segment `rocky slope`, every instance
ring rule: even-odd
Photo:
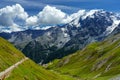
[[[42,35],[47,31],[44,30],[28,30],[24,31],[16,32],[8,33],[4,33],[6,32],[0,33],[0,36],[6,39],[15,45],[18,49],[22,50],[25,46],[26,45],[31,41],[36,38]]]

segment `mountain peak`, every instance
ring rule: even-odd
[[[82,17],[82,19],[86,19],[88,17],[94,18],[94,14],[99,13],[105,13],[105,11],[101,9],[92,9],[94,10],[86,11],[85,13]]]

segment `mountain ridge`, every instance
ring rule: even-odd
[[[24,54],[34,60],[35,62],[40,63],[46,63],[56,58],[61,58],[78,50],[83,48],[88,44],[92,42],[99,41],[103,40],[103,39],[109,35],[114,32],[115,29],[120,30],[116,28],[119,27],[120,19],[120,17],[113,13],[102,10],[93,10],[77,15],[79,14],[71,15],[77,17],[74,20],[67,24],[59,26],[52,27],[44,31],[40,30],[40,33],[38,33],[37,32],[33,30],[32,29],[28,35],[26,31],[10,34],[14,37],[10,37],[8,40],[14,44],[18,49],[22,50]],[[37,33],[37,37],[35,33],[34,35],[32,32]],[[4,36],[6,37],[8,35],[3,35],[4,38]],[[21,35],[15,35],[16,33]],[[37,31],[39,32],[39,30]]]

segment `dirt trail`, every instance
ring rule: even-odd
[[[27,57],[25,58],[11,66],[5,70],[1,72],[0,73],[0,80],[4,80],[5,78],[9,76],[10,72],[14,69],[19,65],[21,64],[28,59]]]

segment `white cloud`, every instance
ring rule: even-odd
[[[38,17],[36,16],[32,16],[26,19],[26,25],[33,26],[34,24],[34,26],[38,24]]]
[[[66,13],[63,12],[55,7],[47,6],[40,12],[39,12],[38,16],[39,20],[40,23],[47,24],[57,24],[64,23],[63,20],[67,18],[67,17]]]
[[[0,26],[0,32],[6,32],[10,33],[11,32],[22,31],[24,29],[20,28],[22,27],[16,24],[12,24],[14,25],[6,27],[4,26]]]
[[[13,31],[18,31],[18,27],[19,25],[14,22],[16,20],[14,19],[26,20],[28,16],[28,15],[24,10],[24,8],[19,4],[18,4],[11,6],[7,6],[4,8],[0,9],[0,26],[8,27],[12,29]],[[16,30],[14,30],[14,29],[15,29]]]
[[[25,12],[23,7],[19,4],[15,4],[17,5],[9,6],[8,6],[4,8],[0,9],[0,32],[3,31],[7,32],[18,31],[25,30],[29,28],[32,29],[46,29],[50,27],[50,25],[63,24],[64,24],[68,23],[74,19],[81,17],[83,18],[91,15],[96,11],[92,10],[94,11],[88,11],[88,12],[84,10],[80,10],[76,13],[74,13],[70,15],[69,15],[64,12],[60,10],[55,7],[52,7],[48,5],[44,7],[42,11],[41,11],[36,15],[30,16],[26,13],[28,12]],[[45,25],[48,27],[41,28],[43,25]],[[78,25],[79,25],[77,21],[78,21],[78,20],[74,23]],[[22,24],[24,26],[19,26]],[[16,21],[18,20],[19,22]]]
[[[39,12],[36,16],[32,16],[30,17],[26,20],[26,24],[29,25],[43,24],[63,24],[69,22],[70,20],[69,16],[65,13],[55,7],[53,7],[46,5],[48,6],[45,6],[43,10]]]
[[[60,24],[64,24],[68,23],[74,19],[79,18],[81,16],[85,15],[86,11],[84,10],[80,10],[77,12],[70,15],[67,14],[63,12],[55,7],[52,7],[48,5],[47,6],[46,5],[42,11],[41,11],[36,15],[29,17],[26,21],[27,26],[43,25],[45,24],[46,26],[47,24],[50,25],[48,24],[52,25],[53,23],[53,25]]]

